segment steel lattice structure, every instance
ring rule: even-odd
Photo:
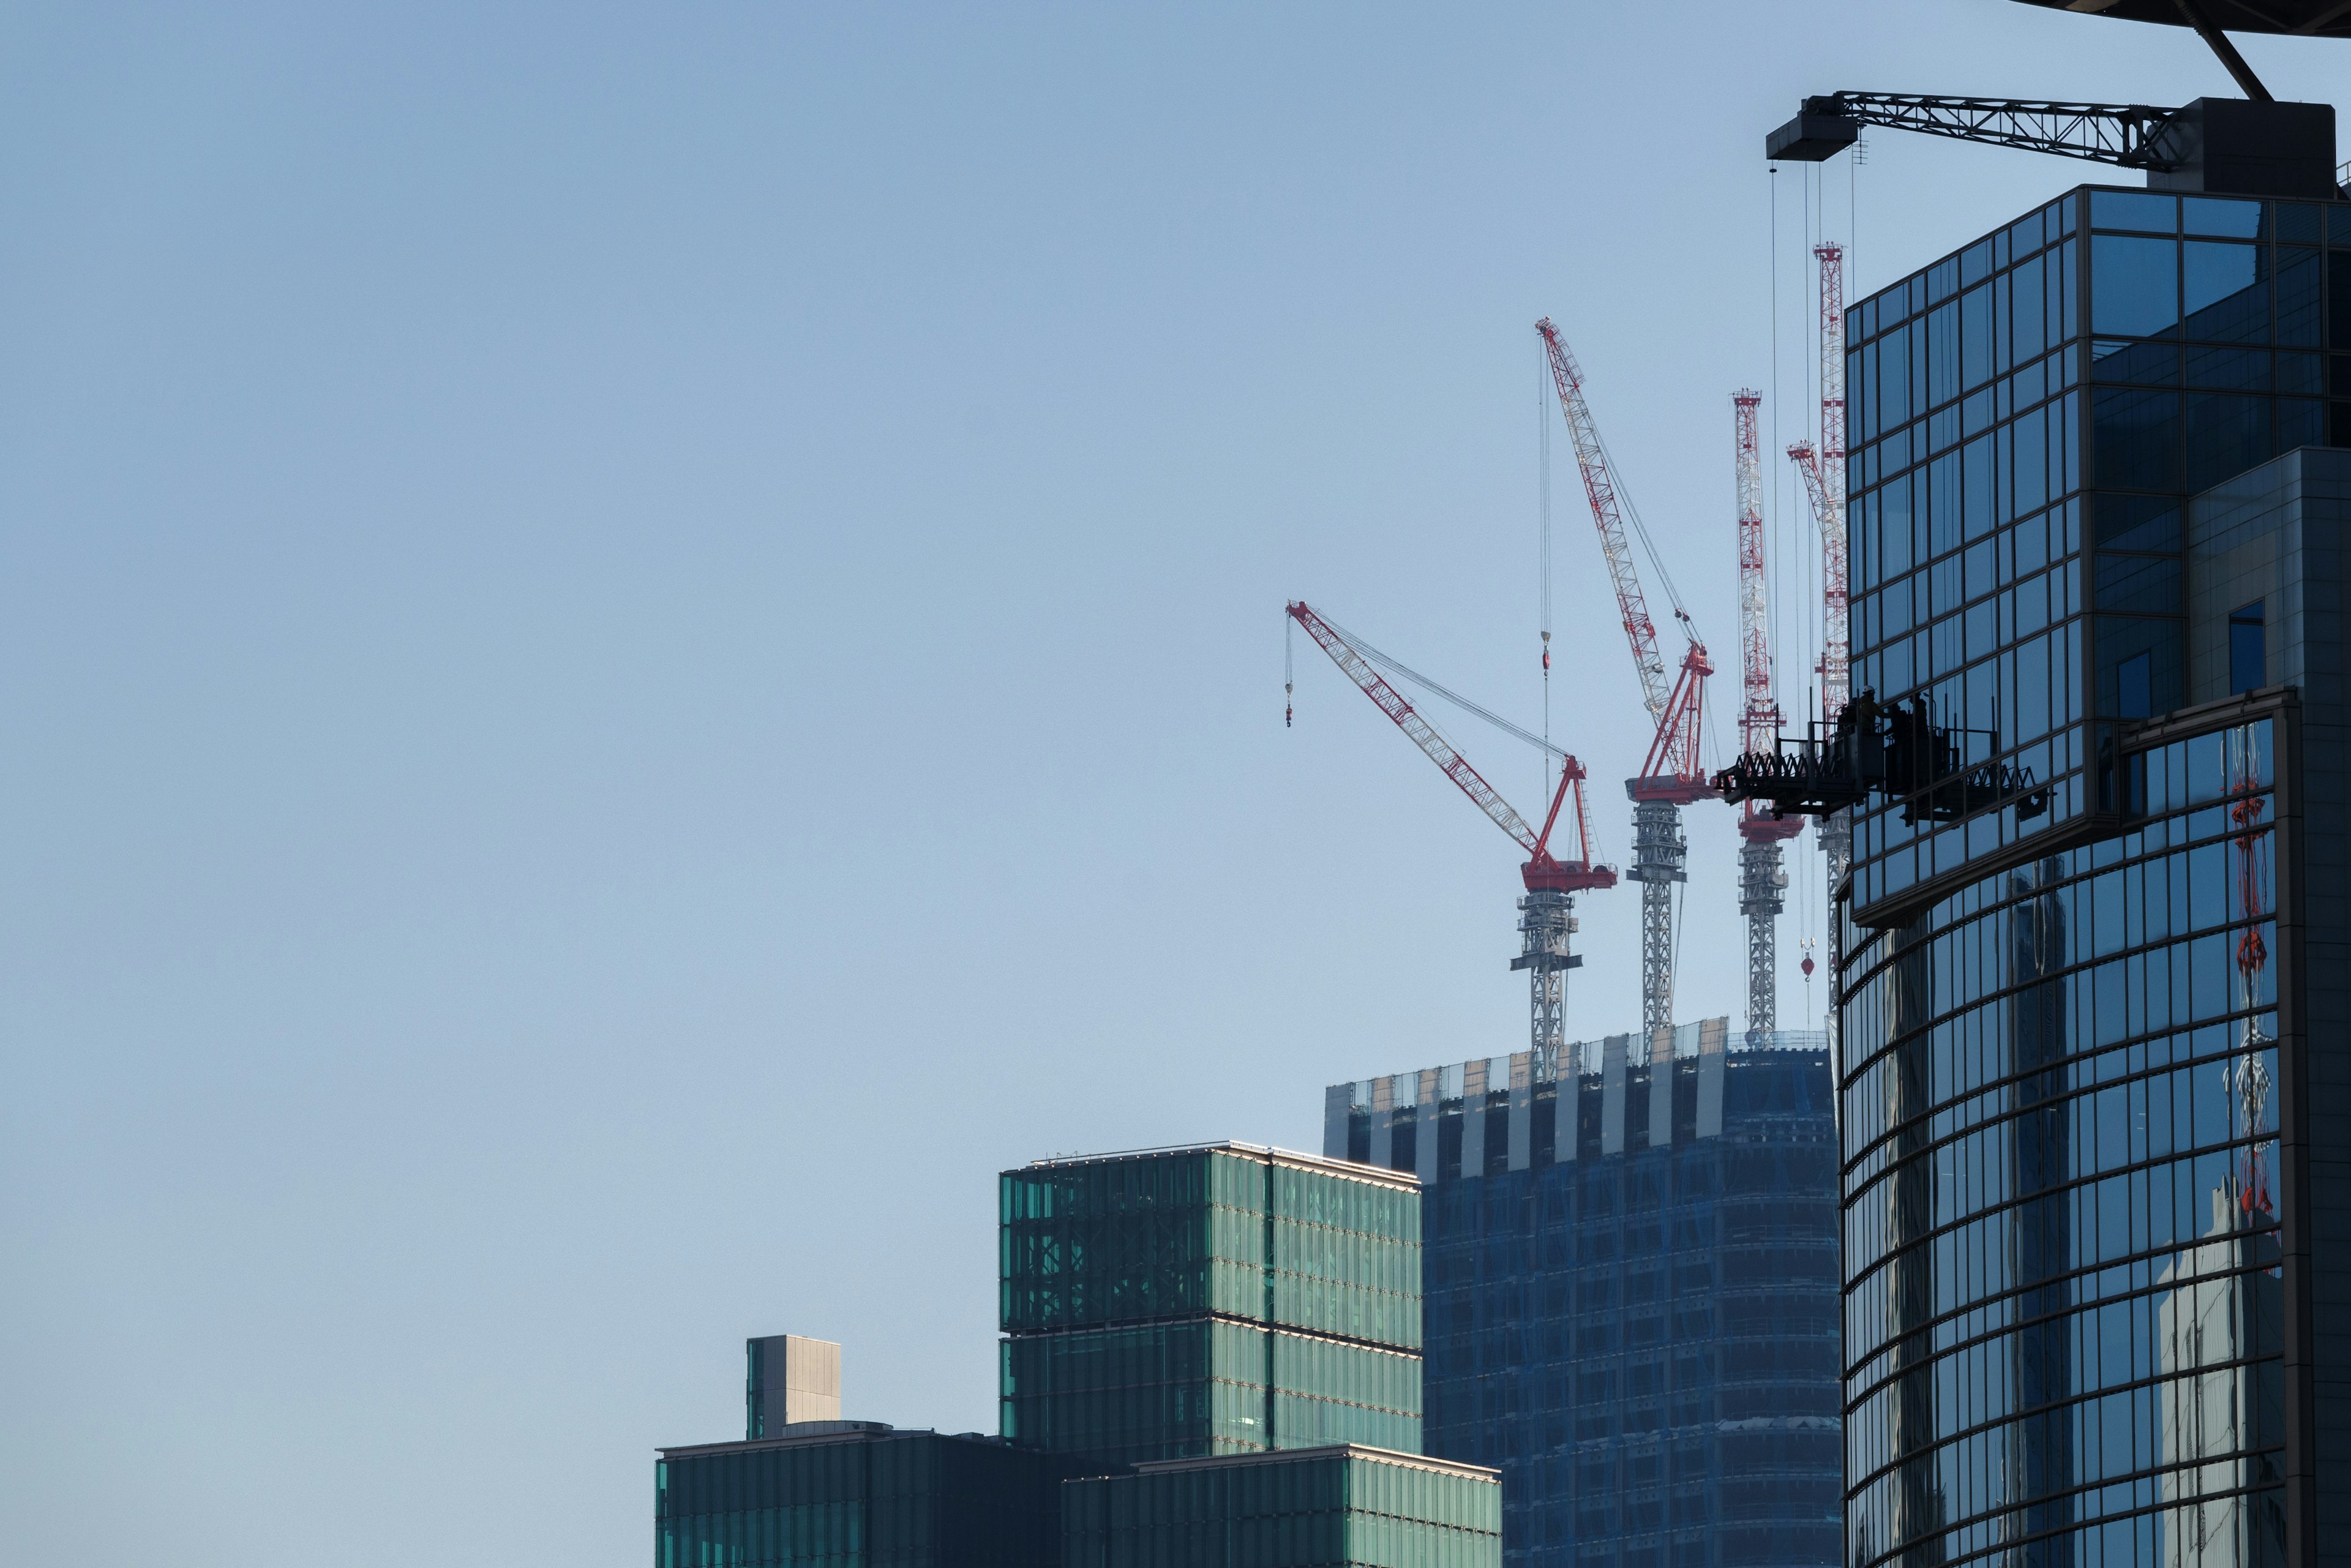
[[[1777,745],[1782,715],[1773,693],[1758,417],[1761,394],[1750,389],[1733,393],[1736,504],[1744,702],[1741,716],[1742,747],[1748,753],[1771,751]],[[1776,1029],[1776,919],[1782,911],[1787,877],[1782,867],[1782,841],[1802,830],[1802,819],[1774,819],[1749,801],[1741,811],[1739,905],[1748,923],[1748,1023],[1750,1043]]]
[[[1687,843],[1680,822],[1680,806],[1712,795],[1698,756],[1705,679],[1712,672],[1705,646],[1691,635],[1677,679],[1668,687],[1656,632],[1630,553],[1621,490],[1583,393],[1583,372],[1548,318],[1537,323],[1575,451],[1646,708],[1656,727],[1640,776],[1626,783],[1634,804],[1634,852],[1625,877],[1642,884],[1642,998],[1645,1031],[1671,1027],[1674,978],[1673,883],[1686,881]],[[1688,619],[1677,608],[1686,636],[1689,635]]]
[[[1830,734],[1851,697],[1846,486],[1843,248],[1832,242],[1813,247],[1819,268],[1820,446],[1801,440],[1788,450],[1803,476],[1822,540],[1823,607],[1823,648],[1820,667],[1823,730]],[[1853,823],[1849,809],[1823,818],[1816,836],[1823,854],[1831,907],[1826,926],[1829,984],[1834,988],[1841,955],[1834,900],[1850,868]],[[1840,1061],[1834,1006],[1825,1011],[1833,1062]]]
[[[1510,967],[1529,974],[1531,997],[1531,1047],[1540,1073],[1551,1073],[1565,1043],[1564,974],[1583,962],[1571,950],[1570,939],[1579,927],[1573,912],[1574,893],[1616,885],[1617,871],[1592,860],[1593,835],[1583,786],[1587,771],[1573,755],[1560,752],[1561,774],[1541,831],[1534,830],[1424,716],[1376,671],[1371,660],[1387,658],[1359,645],[1301,601],[1286,605],[1286,614],[1305,631],[1347,676],[1499,827],[1530,854],[1520,868],[1525,894],[1519,902],[1521,951]],[[1573,855],[1555,858],[1548,846],[1572,796]]]

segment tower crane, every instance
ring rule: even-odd
[[[1782,715],[1774,695],[1770,649],[1765,552],[1757,415],[1761,392],[1744,389],[1733,393],[1738,549],[1744,700],[1741,716],[1742,748],[1749,754],[1772,750],[1776,745]],[[1748,1020],[1750,1045],[1776,1028],[1776,917],[1782,912],[1787,876],[1782,867],[1782,841],[1802,831],[1802,818],[1773,818],[1750,800],[1743,805],[1738,830],[1742,840],[1739,907],[1749,922]]]
[[[1686,881],[1687,843],[1680,822],[1680,807],[1714,794],[1700,764],[1698,745],[1706,677],[1712,673],[1706,648],[1696,637],[1686,611],[1675,604],[1687,645],[1677,677],[1668,688],[1656,633],[1626,539],[1622,494],[1584,397],[1581,368],[1548,317],[1538,323],[1605,558],[1646,709],[1656,727],[1641,774],[1625,784],[1634,810],[1634,855],[1625,876],[1642,884],[1642,991],[1644,1030],[1671,1028],[1674,960],[1672,884]]]
[[[1819,269],[1820,445],[1799,440],[1787,451],[1802,474],[1821,537],[1823,552],[1823,641],[1819,676],[1823,733],[1832,733],[1850,697],[1850,666],[1846,485],[1843,248],[1831,241],[1813,247]],[[1822,818],[1817,837],[1827,861],[1826,878],[1831,911],[1852,862],[1853,815],[1849,808]],[[1830,976],[1842,974],[1839,924],[1833,916],[1826,921]],[[1833,1006],[1826,1012],[1832,1064],[1839,1063],[1836,1010]],[[1750,817],[1758,810],[1751,799],[1742,809]]]
[[[1409,676],[1411,673],[1333,625],[1302,601],[1287,604],[1287,616],[1308,633],[1333,662],[1488,817],[1530,854],[1520,869],[1525,895],[1519,901],[1522,950],[1510,967],[1530,977],[1531,1051],[1537,1078],[1555,1075],[1565,1042],[1564,972],[1583,963],[1571,950],[1570,937],[1578,928],[1572,910],[1575,893],[1614,886],[1619,877],[1614,868],[1592,862],[1592,831],[1583,786],[1587,772],[1575,758],[1471,705],[1472,711],[1562,759],[1560,778],[1541,832],[1535,831],[1432,725],[1378,673],[1377,663]],[[1572,793],[1573,854],[1569,858],[1554,857],[1549,846]]]

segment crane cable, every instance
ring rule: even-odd
[[[1459,707],[1509,735],[1557,758],[1569,756],[1565,750],[1381,653],[1351,632],[1317,612],[1322,622],[1370,664]]]

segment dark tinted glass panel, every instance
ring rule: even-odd
[[[2268,398],[2214,394],[2190,394],[2187,401],[2187,488],[2192,492],[2201,490],[2267,460],[2272,454],[2271,402]]]
[[[2321,210],[2315,204],[2280,203],[2273,205],[2274,237],[2280,240],[2315,243],[2322,237]]]
[[[2158,490],[2176,490],[2179,476],[2179,397],[2176,393],[2118,389],[2095,389],[2093,393],[2093,481],[2101,487]]]
[[[2174,330],[2179,321],[2179,246],[2172,241],[2119,235],[2094,235],[2092,256],[2092,329],[2094,333],[2132,337],[2156,336]]]
[[[2178,550],[2180,541],[2179,508],[2173,501],[2150,496],[2096,496],[2092,497],[2095,540],[2101,548],[2130,551]]]
[[[2316,395],[2326,390],[2322,382],[2321,356],[2311,353],[2281,352],[2276,358],[2276,390],[2282,392]]]
[[[2275,340],[2282,345],[2316,347],[2320,342],[2320,256],[2317,251],[2281,246],[2278,253],[2275,306]]]
[[[2325,444],[2325,404],[2314,399],[2287,398],[2278,400],[2276,406],[2276,451],[2283,453],[2303,446]]]
[[[2231,694],[2249,692],[2266,685],[2264,605],[2260,601],[2233,612],[2230,619],[2230,664]]]
[[[2331,250],[2327,256],[2327,319],[2326,345],[2332,348],[2351,349],[2351,251]]]
[[[2177,556],[2123,556],[2102,554],[2096,559],[2095,605],[2099,610],[2147,613],[2177,613],[2179,610],[2179,564]]]
[[[2265,342],[2269,340],[2270,306],[2266,247],[2256,246],[2190,240],[2183,247],[2182,271],[2187,315],[2188,338],[2238,342]]]
[[[2176,344],[2166,340],[2146,341],[2095,340],[2092,346],[2092,377],[2097,381],[2143,385],[2169,386],[2179,384],[2180,350]]]
[[[2189,386],[2250,392],[2268,392],[2271,386],[2270,356],[2267,350],[2194,345],[2186,350],[2187,380]]]
[[[2351,245],[2351,205],[2337,204],[2326,207],[2326,222],[2329,244],[2337,246]]]

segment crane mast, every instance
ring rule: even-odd
[[[1800,441],[1788,451],[1802,474],[1822,538],[1823,612],[1820,692],[1823,733],[1834,733],[1836,721],[1850,699],[1849,557],[1847,545],[1843,248],[1826,241],[1813,247],[1819,268],[1820,341],[1820,445]],[[1853,824],[1850,809],[1823,819],[1816,837],[1825,858],[1830,905],[1826,925],[1832,997],[1840,968],[1839,924],[1834,915],[1834,900],[1850,869]],[[1832,1064],[1840,1063],[1835,1008],[1825,1009]]]
[[[1712,795],[1698,759],[1705,677],[1712,673],[1706,649],[1690,632],[1687,616],[1677,607],[1687,644],[1677,678],[1668,687],[1656,635],[1634,565],[1625,527],[1621,491],[1586,401],[1581,367],[1548,317],[1537,324],[1576,455],[1646,708],[1656,728],[1640,776],[1626,782],[1634,807],[1634,854],[1625,876],[1642,884],[1642,1004],[1645,1032],[1671,1028],[1674,961],[1672,885],[1686,881],[1687,841],[1680,822],[1680,806]]]
[[[1525,895],[1518,901],[1522,947],[1510,967],[1529,974],[1531,996],[1531,1047],[1538,1077],[1553,1076],[1565,1042],[1564,976],[1583,960],[1571,951],[1570,938],[1579,927],[1573,913],[1574,893],[1614,886],[1619,879],[1614,868],[1593,862],[1590,815],[1583,787],[1587,772],[1576,758],[1538,740],[1534,742],[1561,758],[1561,773],[1542,828],[1538,833],[1374,667],[1372,653],[1301,601],[1286,605],[1288,617],[1305,631],[1337,665],[1490,820],[1530,854],[1520,869]],[[1571,796],[1573,853],[1566,858],[1554,856],[1549,846]]]
[[[1758,420],[1761,393],[1746,388],[1733,393],[1736,504],[1744,700],[1740,719],[1743,753],[1773,751],[1783,716],[1773,693],[1773,674],[1769,644],[1769,616]],[[1738,826],[1741,840],[1739,907],[1748,921],[1748,1027],[1750,1044],[1776,1029],[1776,919],[1782,911],[1787,877],[1782,864],[1782,841],[1802,831],[1802,818],[1775,820],[1748,801]]]

